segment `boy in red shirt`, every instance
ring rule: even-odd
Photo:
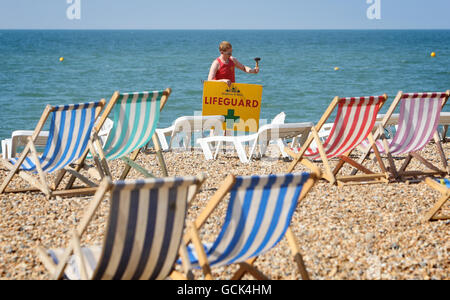
[[[226,82],[230,87],[235,81],[235,67],[247,73],[253,73],[255,74],[259,72],[259,67],[256,67],[253,69],[240,63],[236,58],[232,56],[232,47],[230,43],[226,41],[220,42],[219,49],[221,55],[212,63],[208,77],[208,81],[221,81]]]

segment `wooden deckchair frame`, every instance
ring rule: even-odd
[[[336,96],[331,103],[316,125],[311,128],[311,134],[303,145],[298,153],[293,152],[289,147],[285,147],[285,152],[294,158],[286,172],[291,173],[299,162],[312,170],[317,166],[311,161],[303,156],[313,141],[315,141],[325,169],[322,173],[322,177],[331,183],[340,186],[348,184],[357,184],[380,183],[387,182],[387,171],[381,158],[381,156],[376,146],[372,133],[369,133],[368,138],[370,142],[370,147],[374,150],[377,160],[379,163],[382,173],[375,173],[369,170],[359,163],[350,158],[351,154],[356,147],[343,155],[339,156],[339,160],[333,171],[332,169],[321,140],[318,133],[327,121],[335,109],[338,105],[341,98]],[[346,162],[356,168],[356,172],[349,176],[341,176],[337,175]],[[385,93],[383,96],[385,101],[380,104],[380,110],[388,98],[388,97]],[[355,175],[358,170],[363,172],[365,174]]]
[[[119,98],[120,94],[117,90],[113,94],[106,106],[96,125],[93,130],[93,134],[95,137],[96,152],[91,152],[95,162],[101,166],[102,170],[99,175],[102,179],[104,175],[112,177],[107,161],[103,151],[103,148],[98,137],[98,134],[107,118],[115,106]],[[122,157],[121,160],[125,162],[126,165],[119,179],[124,181],[132,167],[146,177],[155,177],[135,162],[142,148],[140,148],[132,152],[129,157]],[[164,177],[169,176],[157,135],[154,133],[152,140],[155,147],[156,155]],[[167,88],[163,93],[160,103],[160,111],[162,111],[171,93],[171,88]],[[72,176],[71,177],[66,187],[68,190],[72,187],[76,177]],[[83,155],[80,160],[79,168],[81,168],[88,154],[87,150]]]
[[[425,216],[425,220],[429,221],[442,220],[446,220],[450,219],[450,215],[438,215],[438,213],[446,202],[450,199],[450,189],[445,186],[441,184],[440,184],[433,179],[429,177],[425,178],[425,183],[429,185],[432,188],[440,192],[441,196],[437,203],[433,206],[433,207]]]
[[[391,173],[391,177],[396,180],[400,180],[404,177],[414,177],[422,175],[430,176],[433,175],[441,175],[445,176],[446,174],[450,175],[450,168],[448,165],[443,149],[437,129],[434,135],[433,139],[435,143],[440,157],[445,170],[441,170],[429,162],[418,153],[416,152],[409,153],[404,162],[399,170],[397,170],[394,160],[389,148],[389,143],[386,138],[384,131],[390,118],[401,101],[403,96],[403,92],[399,91],[384,117],[373,136],[374,140],[382,139],[386,155],[389,163],[389,168],[386,169]],[[415,158],[432,171],[405,171],[413,158]],[[377,156],[378,148],[372,144],[372,148],[365,149],[358,160],[358,164],[362,164],[369,155],[371,149],[373,149]],[[450,89],[445,92],[447,96],[443,99],[441,108],[444,107],[450,95]],[[357,170],[353,170],[351,174],[355,174]],[[377,163],[381,163],[379,159]],[[385,166],[380,164],[383,168]]]
[[[187,231],[184,240],[185,244],[187,245],[192,241],[196,252],[198,256],[199,265],[204,275],[205,279],[212,280],[213,276],[211,270],[206,254],[205,250],[202,245],[199,231],[204,224],[215,209],[230,191],[235,183],[235,176],[230,173],[225,179],[219,188],[209,201],[204,209],[194,222],[190,223],[187,227]],[[285,237],[287,238],[294,259],[301,275],[303,280],[309,280],[309,276],[307,271],[297,242],[294,234],[290,227],[286,231]],[[251,258],[244,263],[239,263],[240,268],[233,276],[230,280],[239,280],[248,272],[257,279],[262,280],[266,280],[270,279],[261,272],[253,265],[258,257]],[[320,177],[320,170],[315,167],[313,173],[310,174],[310,178],[306,181],[299,197],[298,202],[299,203],[303,200]]]
[[[75,169],[68,166],[61,170],[54,183],[51,187],[48,185],[45,174],[42,169],[35,146],[35,142],[43,128],[50,114],[56,110],[55,106],[47,105],[31,137],[28,138],[28,142],[16,163],[13,165],[8,161],[4,159],[0,159],[0,162],[10,171],[0,187],[0,194],[4,192],[11,193],[34,191],[42,191],[48,199],[53,196],[65,196],[91,193],[95,192],[96,184],[84,176],[79,173],[81,167],[78,166],[81,158],[77,161]],[[80,188],[69,190],[55,191],[63,178],[65,172],[71,173],[72,177],[79,179],[89,186],[88,188]],[[20,170],[20,166],[22,165],[30,152],[35,163],[39,179],[36,179],[34,176],[27,174],[27,171]],[[16,189],[6,189],[7,186],[16,174],[33,186],[32,188]],[[95,111],[95,119],[97,119],[107,100],[101,99]],[[93,144],[91,139],[85,152],[87,156],[88,151],[93,151]]]
[[[64,277],[64,272],[68,264],[70,257],[74,254],[80,257],[81,264],[80,267],[80,272],[82,280],[88,280],[84,258],[84,256],[81,252],[81,245],[80,240],[96,213],[102,201],[113,186],[113,183],[110,178],[106,176],[100,184],[93,198],[85,209],[81,220],[77,227],[71,232],[71,238],[62,258],[57,266],[49,256],[46,250],[42,247],[37,247],[36,250],[38,256],[51,275],[51,279],[56,280],[60,280]],[[190,271],[190,267],[188,263],[187,252],[185,245],[181,242],[179,252],[186,275],[174,270],[170,276],[174,280],[186,279]],[[196,177],[199,179],[199,184],[190,187],[187,199],[188,203],[195,197],[207,177],[203,174]]]

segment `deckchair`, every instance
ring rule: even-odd
[[[441,111],[438,122],[438,126],[442,127],[442,131],[439,133],[441,141],[445,143],[446,141],[446,136],[448,129],[449,124],[450,126],[450,112],[443,112]],[[388,133],[390,137],[393,137],[398,129],[399,120],[400,114],[394,112],[386,122],[384,129]],[[378,128],[378,123],[382,123],[382,122],[386,114],[378,114],[377,119],[374,130],[375,132]],[[367,149],[370,143],[367,139],[361,143],[360,147],[363,151]],[[379,139],[375,141],[379,150],[383,148],[383,141]],[[392,138],[386,140],[390,143],[392,142]]]
[[[192,135],[196,132],[200,132],[202,138],[204,131],[212,129],[214,126],[213,135],[218,135],[222,130],[222,124],[225,120],[225,116],[218,115],[216,116],[183,116],[178,118],[174,121],[172,126],[166,128],[156,129],[156,134],[158,135],[159,141],[161,145],[162,150],[167,151],[171,149],[176,141],[180,142],[180,137],[181,133],[184,133],[183,143],[184,149],[191,149],[191,139]],[[170,137],[169,143],[167,143],[166,136]]]
[[[113,126],[105,143],[101,145],[96,138],[96,154],[94,158],[101,162],[102,172],[96,175],[101,177],[106,176],[112,177],[107,161],[117,159],[121,159],[126,165],[119,179],[124,180],[132,167],[146,177],[155,177],[135,162],[142,148],[146,146],[152,138],[154,144],[158,160],[164,177],[168,176],[167,169],[161,151],[159,142],[157,138],[154,134],[159,119],[160,113],[171,93],[171,89],[169,88],[163,91],[124,93],[114,92],[93,131],[96,136],[109,116],[112,112]],[[71,177],[67,186],[70,188],[76,177]],[[83,158],[85,159],[88,153],[84,153]]]
[[[188,231],[183,241],[188,245],[190,262],[193,267],[202,269],[205,279],[213,279],[211,267],[224,266],[234,264],[239,264],[240,268],[232,278],[234,280],[239,279],[248,272],[257,279],[269,279],[252,265],[257,258],[277,245],[282,238],[286,237],[301,275],[303,279],[309,279],[296,239],[290,227],[291,220],[298,203],[306,196],[319,177],[319,173],[303,173],[299,174],[265,175],[261,176],[237,176],[229,175],[207,204],[205,208],[193,223],[188,226]],[[212,245],[202,244],[199,231],[229,191],[230,197],[224,223],[221,227],[221,231]],[[317,168],[316,172],[320,172]]]
[[[204,155],[207,160],[216,159],[223,143],[232,143],[236,151],[241,162],[245,163],[249,163],[255,153],[256,146],[260,145],[260,156],[264,154],[268,144],[272,140],[276,141],[280,139],[292,138],[300,135],[306,137],[314,124],[308,122],[304,123],[272,124],[268,124],[261,126],[257,133],[240,136],[215,136],[199,139],[196,141],[201,145]],[[245,143],[250,143],[250,148],[248,156],[247,155],[244,147]],[[215,145],[215,153],[213,157],[211,148],[214,143]]]
[[[72,233],[71,239],[66,249],[45,250],[42,246],[37,248],[38,256],[49,271],[53,279],[60,279],[64,276],[68,279],[119,280],[135,280],[164,279],[172,273],[174,279],[181,279],[180,273],[173,273],[175,262],[179,255],[182,239],[188,202],[193,198],[206,178],[202,175],[195,177],[184,177],[149,179],[111,182],[108,176],[104,178],[89,205],[85,210],[83,217],[77,227]],[[98,208],[108,192],[110,196],[110,208],[102,246],[81,247],[81,238],[86,231]],[[187,258],[187,252],[185,246],[181,250],[181,257]]]
[[[425,219],[429,221],[438,220],[446,220],[450,219],[450,216],[446,215],[440,215],[442,216],[437,215],[438,212],[449,199],[450,197],[450,180],[446,178],[440,179],[433,179],[428,177],[424,180],[430,187],[440,192],[441,193],[441,197],[431,210],[426,214]]]
[[[433,175],[437,174],[444,175],[450,172],[437,130],[440,116],[441,110],[447,101],[450,95],[450,91],[443,93],[404,93],[400,90],[384,117],[374,135],[375,140],[382,139],[383,143],[378,142],[377,147],[371,147],[386,154],[390,165],[389,170],[395,179],[400,179],[404,177],[424,175]],[[417,153],[424,148],[433,138],[444,167],[444,171],[438,168]],[[393,138],[389,143],[384,134],[384,130],[398,105],[400,105],[400,111],[398,119],[398,128]],[[414,157],[416,159],[432,171],[405,171]],[[399,170],[396,168],[393,156],[397,156],[407,154],[405,161]],[[366,159],[369,154],[370,149],[366,149],[360,157],[358,163],[362,163]]]
[[[105,99],[98,102],[55,106],[47,105],[33,133],[19,158],[13,158],[9,160],[0,160],[9,171],[7,176],[0,187],[0,193],[7,192],[19,192],[40,190],[48,197],[56,195],[63,195],[81,192],[83,190],[73,191],[56,191],[58,184],[56,181],[52,188],[48,186],[45,173],[51,173],[55,171],[67,171],[77,178],[78,178],[91,188],[97,185],[82,175],[78,173],[79,168],[74,169],[68,165],[72,163],[79,165],[81,156],[84,152],[93,151],[93,145],[90,139],[94,124],[102,109],[105,104]],[[49,117],[51,117],[49,134],[46,146],[41,157],[39,157],[35,147],[35,143],[39,136],[46,122]],[[33,186],[33,188],[29,188],[12,190],[6,190],[6,188],[16,174]],[[27,173],[25,172],[31,172],[38,173],[39,179]]]
[[[353,151],[364,139],[369,138],[374,143],[372,136],[372,130],[374,126],[377,114],[387,99],[387,95],[379,96],[353,98],[343,98],[335,97],[317,124],[311,130],[312,133],[300,149],[291,149],[286,146],[286,152],[290,154],[294,159],[286,172],[292,172],[299,161],[310,169],[316,165],[306,158],[315,160],[321,158],[325,169],[322,176],[332,184],[344,185],[353,181],[357,183],[370,183],[387,182],[387,174],[380,156],[375,146],[374,146],[381,168],[382,173],[375,173],[362,165],[357,163],[349,157]],[[318,133],[334,111],[337,106],[337,113],[330,134],[323,144]],[[361,175],[341,176],[337,175],[345,163],[347,163],[365,173]],[[339,162],[332,172],[329,160],[331,158],[339,158]],[[313,140],[318,147],[312,147]]]
[[[11,133],[11,138],[2,140],[2,155],[4,159],[9,159],[13,158],[17,156],[17,151],[19,147],[24,147],[28,142],[28,138],[33,136],[34,130],[16,130]],[[34,143],[36,147],[44,147],[46,146],[49,134],[49,131],[41,131],[38,136]],[[108,119],[107,120],[98,135],[100,139],[104,142],[109,133],[109,131],[112,127],[112,120]]]

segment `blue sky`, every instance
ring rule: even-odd
[[[65,13],[71,4],[66,3],[76,0],[0,0],[0,29],[450,29],[450,0],[231,0],[225,1],[203,0],[127,0],[79,0],[81,4],[81,19],[70,20]],[[366,2],[381,1],[381,20],[372,20],[367,17],[367,10],[372,5]]]

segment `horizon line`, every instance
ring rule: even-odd
[[[241,31],[245,30],[250,31],[260,31],[265,30],[269,31],[284,30],[300,31],[315,30],[319,31],[322,30],[366,30],[376,31],[380,30],[450,30],[450,28],[254,28],[250,29],[242,28],[218,28],[214,29],[196,28],[0,28],[0,30],[65,30],[70,31],[97,30],[102,31],[100,30],[108,31],[106,30],[117,31],[135,30],[142,31],[154,31],[158,30],[165,31],[184,31],[217,31],[221,30],[236,31]]]

